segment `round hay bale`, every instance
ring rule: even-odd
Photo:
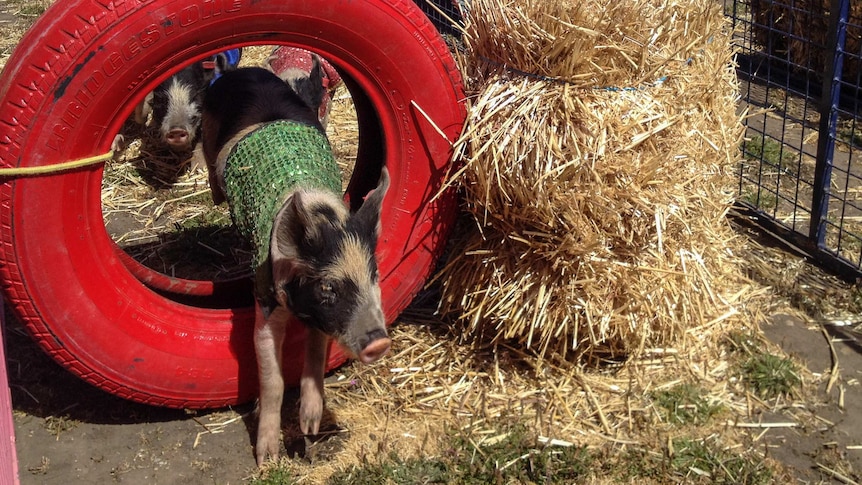
[[[724,319],[735,311],[739,274],[731,248],[734,237],[724,217],[734,194],[731,173],[738,158],[742,126],[736,110],[738,93],[728,29],[719,6],[697,1],[565,2],[477,0],[467,13],[465,69],[471,76],[474,90],[467,125],[455,151],[464,155],[464,166],[455,178],[465,192],[466,206],[480,230],[468,237],[442,273],[442,311],[457,318],[466,334],[485,342],[514,341],[541,354],[569,359],[572,355],[595,354],[631,355],[649,347],[680,344],[691,329]]]

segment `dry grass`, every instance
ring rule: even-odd
[[[288,469],[299,483],[322,483],[335,472],[384,462],[394,451],[402,459],[436,460],[450,455],[451,436],[469,437],[470,453],[479,453],[505,435],[505,429],[515,423],[525,425],[541,442],[571,444],[614,462],[629,453],[664,453],[671,440],[705,437],[746,454],[761,456],[754,462],[763,463],[760,448],[749,439],[750,433],[763,435],[770,426],[799,426],[797,420],[762,424],[756,416],[763,409],[786,406],[786,402],[770,404],[733,383],[735,356],[729,345],[717,346],[705,354],[692,351],[684,354],[672,349],[655,349],[621,367],[571,369],[545,365],[537,369],[534,358],[518,348],[501,345],[489,348],[476,348],[458,342],[458,337],[427,308],[417,307],[403,315],[392,329],[393,353],[373,366],[351,364],[339,369],[327,385],[327,407],[339,431],[339,452],[323,459],[310,458],[281,463],[276,469]],[[696,382],[703,400],[722,410],[699,423],[697,428],[679,425],[656,405],[654,395]],[[585,483],[618,483],[619,476],[602,477],[602,470],[618,473],[624,466],[606,464],[594,467]],[[286,441],[294,441],[300,432],[289,428],[285,432]],[[802,377],[810,384],[812,377],[806,373]],[[667,476],[654,483],[666,483]],[[766,460],[776,470],[781,468]]]

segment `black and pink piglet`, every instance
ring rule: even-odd
[[[351,213],[342,199],[340,176],[318,116],[319,93],[298,93],[276,75],[262,68],[241,68],[223,74],[207,91],[202,112],[202,146],[215,202],[227,201],[236,227],[254,246],[256,317],[254,336],[260,386],[260,403],[256,450],[257,464],[278,456],[281,406],[284,389],[282,370],[283,344],[289,318],[296,317],[308,330],[300,389],[300,427],[303,433],[318,434],[324,405],[323,382],[329,341],[334,338],[347,352],[364,363],[372,363],[387,353],[390,347],[381,300],[376,253],[383,200],[389,185],[389,172],[383,166],[378,184],[355,213]],[[323,89],[319,66],[309,74],[309,85]]]

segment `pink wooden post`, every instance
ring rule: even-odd
[[[18,485],[18,466],[15,443],[15,438],[13,422],[11,396],[8,384],[8,378],[5,355],[5,345],[3,341],[3,331],[5,326],[2,296],[0,298],[0,485]]]

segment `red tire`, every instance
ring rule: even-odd
[[[49,165],[108,152],[113,136],[143,96],[182,65],[230,47],[258,44],[289,44],[318,52],[339,69],[355,101],[360,131],[357,164],[346,195],[356,204],[375,184],[381,163],[387,164],[393,181],[384,205],[379,253],[383,300],[390,324],[421,288],[443,246],[457,209],[453,193],[432,201],[448,170],[451,147],[411,102],[415,102],[451,140],[459,134],[465,114],[459,73],[446,46],[425,16],[408,0],[371,0],[351,2],[288,0],[173,0],[122,2],[69,1],[55,3],[25,36],[6,65],[0,84],[0,166],[13,167]],[[103,223],[100,198],[102,168],[96,167],[53,175],[5,180],[0,189],[0,272],[5,298],[43,349],[74,374],[109,392],[135,401],[171,407],[215,407],[252,400],[257,390],[256,366],[252,342],[253,308],[219,308],[225,288],[211,282],[177,281],[136,264],[116,249]],[[302,355],[295,353],[303,337],[302,327],[296,324],[286,344],[285,367],[287,382],[298,383]],[[330,369],[344,362],[344,354],[334,349],[329,360]]]

